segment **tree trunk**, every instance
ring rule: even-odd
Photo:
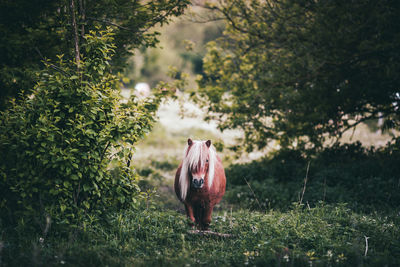
[[[71,16],[73,31],[74,36],[75,54],[75,61],[77,65],[77,69],[79,70],[80,59],[79,42],[78,29],[76,20],[75,9],[75,2],[74,0],[70,0],[70,4]]]
[[[85,32],[85,25],[86,21],[85,10],[85,4],[84,0],[79,0],[79,7],[81,23],[82,24],[81,27],[81,37],[84,38]]]

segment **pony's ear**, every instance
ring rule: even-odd
[[[194,143],[193,142],[189,137],[188,141],[187,141],[189,146],[190,146]]]
[[[211,140],[207,140],[206,143],[207,147],[210,147],[211,145]]]

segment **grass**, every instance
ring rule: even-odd
[[[384,177],[397,177],[396,165],[386,158],[381,159],[386,165],[376,163],[379,158],[359,159],[347,151],[334,157],[328,154],[329,164],[320,159],[312,161],[303,205],[289,204],[291,200],[297,201],[297,192],[302,190],[306,164],[292,154],[284,155],[285,163],[279,157],[271,161],[262,161],[241,165],[235,165],[227,169],[229,187],[223,202],[215,208],[211,229],[216,232],[230,234],[231,238],[191,234],[187,219],[183,213],[183,205],[178,201],[172,188],[174,174],[181,152],[175,152],[177,145],[187,141],[183,134],[173,136],[161,126],[138,149],[151,151],[163,144],[163,151],[157,155],[144,154],[135,160],[138,173],[145,177],[140,183],[142,189],[154,192],[150,198],[145,199],[137,210],[127,210],[109,215],[101,221],[93,221],[82,228],[63,232],[53,228],[46,237],[36,234],[2,229],[0,239],[0,266],[212,266],[400,266],[400,215],[398,209],[391,206],[377,212],[377,207],[384,207],[374,199],[387,200],[384,194],[396,190],[390,187],[387,191],[388,180]],[[363,198],[342,190],[351,187],[355,180],[360,182],[360,194],[366,194]],[[354,208],[367,203],[366,198],[370,198],[378,204],[368,211]],[[338,203],[339,196],[360,201],[357,205],[348,200],[349,204]],[[254,201],[255,194],[263,206],[258,212]],[[377,183],[364,178],[375,175],[380,175]],[[397,203],[396,192],[390,195],[391,204]],[[200,136],[207,134],[197,129],[194,134]],[[250,190],[243,177],[249,178]],[[383,169],[380,165],[393,167]],[[322,182],[327,177],[327,186]],[[170,155],[161,159],[159,155]],[[331,161],[336,157],[342,161]],[[322,198],[327,200],[318,202]]]
[[[42,243],[38,237],[18,246],[10,240],[5,240],[2,258],[4,266],[24,265],[69,266],[196,266],[200,265],[215,266],[241,266],[245,265],[258,266],[334,266],[338,265],[357,266],[369,265],[374,266],[395,266],[400,264],[400,237],[399,218],[370,216],[354,213],[343,204],[327,205],[321,203],[312,208],[296,205],[286,212],[270,211],[265,213],[246,210],[233,211],[229,210],[219,211],[214,215],[212,229],[217,232],[232,234],[231,238],[212,237],[190,234],[185,216],[179,212],[152,207],[110,215],[104,223],[97,222],[76,233],[74,238],[69,235],[48,237]],[[368,241],[368,251],[366,247],[366,237]]]

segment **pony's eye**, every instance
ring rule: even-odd
[[[207,158],[206,162],[208,163],[209,162]]]

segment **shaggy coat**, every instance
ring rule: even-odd
[[[176,194],[179,200],[184,203],[187,216],[194,223],[202,229],[208,229],[212,216],[212,212],[215,205],[220,202],[225,192],[226,180],[224,169],[221,160],[216,153],[214,146],[211,145],[211,141],[193,141],[188,138],[188,145],[184,151],[184,158],[176,173],[174,186]],[[196,182],[201,185],[202,187],[197,186]]]

